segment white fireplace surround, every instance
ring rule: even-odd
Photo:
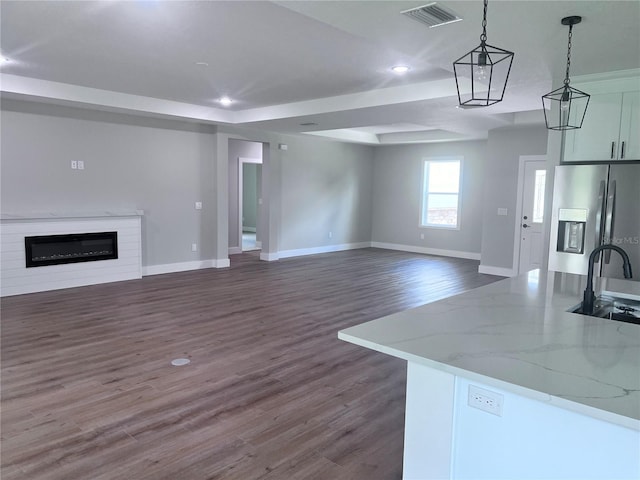
[[[143,211],[134,211],[108,211],[100,212],[59,214],[49,213],[27,214],[2,214],[1,220],[0,245],[1,276],[0,295],[6,296],[142,278],[141,231],[141,218]],[[116,230],[118,237],[118,255],[117,259],[26,268],[25,236],[39,236],[102,232]]]

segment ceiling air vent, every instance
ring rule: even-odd
[[[430,28],[455,22],[462,20],[463,19],[451,10],[437,4],[437,2],[433,2],[428,4],[418,7],[403,11],[401,13],[411,18],[429,26]]]

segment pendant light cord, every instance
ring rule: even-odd
[[[572,32],[573,24],[571,24],[570,26],[569,24],[568,45],[567,59],[566,76],[564,82],[564,84],[568,86],[570,82],[570,60],[571,48]]]
[[[481,35],[480,37],[482,47],[486,44],[487,36],[486,32],[487,18],[488,0],[484,0],[484,4],[483,19],[482,24],[483,30]]]

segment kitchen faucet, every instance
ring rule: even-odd
[[[592,251],[589,257],[587,281],[586,287],[584,293],[582,307],[582,313],[588,315],[592,315],[595,301],[595,295],[593,289],[593,273],[595,260],[599,253],[604,250],[615,250],[623,257],[623,267],[624,277],[628,279],[633,277],[629,258],[626,252],[620,247],[610,244],[605,244],[597,247]]]

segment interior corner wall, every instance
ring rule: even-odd
[[[546,155],[548,132],[544,125],[490,130],[487,144],[487,158],[484,187],[483,225],[481,251],[481,267],[504,269],[510,271],[514,268],[513,261],[513,253],[514,249],[519,160],[521,155]],[[508,216],[497,216],[498,208],[507,208]]]
[[[373,219],[372,242],[393,244],[410,248],[414,247],[419,251],[443,251],[468,258],[478,258],[481,249],[483,183],[485,179],[486,141],[472,141],[408,145],[386,146],[377,147],[375,151],[373,189]],[[459,156],[463,157],[461,196],[461,207],[460,230],[455,230],[419,227],[422,191],[423,160],[429,157]],[[424,233],[424,239],[419,238]]]
[[[216,227],[213,212],[216,206],[214,187],[215,127],[191,123],[134,116],[37,103],[3,99],[1,115],[2,156],[1,203],[3,213],[30,212],[78,213],[119,209],[141,209],[145,211],[142,221],[142,267],[196,262],[214,259]],[[71,170],[72,160],[84,162],[85,170]],[[203,210],[195,210],[195,201],[203,202]],[[198,244],[197,252],[192,252],[192,243]]]
[[[239,184],[239,163],[238,158],[251,158],[262,159],[262,143],[258,142],[231,138],[228,141],[228,159],[229,165],[228,169],[229,181],[229,219],[228,244],[230,248],[234,247],[239,248],[241,239],[239,237],[239,214],[238,210],[239,206],[238,188]]]
[[[373,157],[373,147],[304,137],[287,137],[288,150],[281,152],[281,212],[279,250],[294,253],[303,250],[367,243],[371,241],[371,220]]]

